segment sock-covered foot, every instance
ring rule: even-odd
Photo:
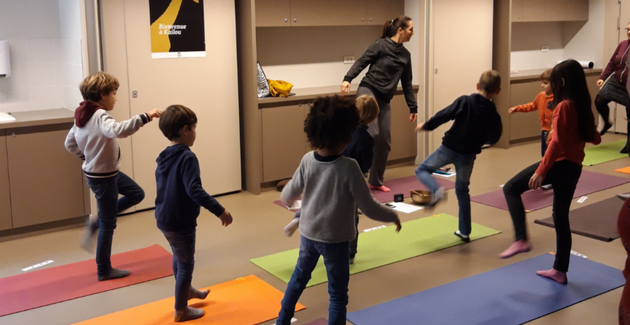
[[[470,237],[468,235],[464,235],[458,230],[454,232],[455,235],[460,238],[463,242],[467,243],[470,242]]]
[[[130,275],[130,271],[126,270],[123,270],[112,268],[108,275],[98,275],[98,279],[99,281],[103,281],[121,278],[126,277]]]
[[[429,206],[434,206],[439,200],[443,199],[445,195],[445,191],[444,187],[440,186],[436,192],[432,194],[432,199],[430,203],[429,202]]]
[[[286,225],[284,229],[284,233],[287,237],[291,237],[295,231],[299,228],[299,218],[294,218],[290,223]]]
[[[517,254],[525,252],[529,252],[531,250],[531,246],[529,242],[525,240],[518,240],[510,245],[510,246],[498,256],[501,258],[508,258]]]
[[[607,121],[605,121],[604,126],[602,130],[601,132],[600,130],[600,135],[602,135],[606,134],[608,130],[612,127],[612,124]]]
[[[558,271],[552,268],[553,269],[547,270],[537,271],[536,274],[540,276],[548,278],[557,282],[561,284],[568,284],[566,272],[564,272]]]
[[[208,290],[201,291],[192,287],[191,287],[189,292],[188,299],[200,299],[202,300],[206,298],[210,292],[209,288]]]
[[[174,316],[174,321],[177,322],[183,322],[200,318],[204,316],[205,312],[205,311],[201,309],[193,308],[188,306],[185,308],[180,310],[176,310]]]
[[[384,192],[389,192],[390,190],[391,189],[383,185],[379,186],[369,185],[369,188],[374,190],[378,190]]]

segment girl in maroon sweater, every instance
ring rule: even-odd
[[[520,194],[530,189],[540,189],[542,185],[551,184],[554,192],[553,215],[556,232],[556,252],[554,266],[551,270],[537,271],[538,275],[549,278],[562,284],[566,284],[572,240],[569,224],[569,211],[572,198],[582,170],[585,142],[598,144],[602,141],[596,129],[591,108],[591,99],[589,94],[583,69],[576,60],[568,60],[560,63],[553,68],[550,81],[554,97],[553,103],[554,109],[548,148],[541,162],[534,164],[520,172],[504,185],[503,189],[515,230],[515,242],[499,255],[503,259],[532,249],[527,235],[525,211]]]

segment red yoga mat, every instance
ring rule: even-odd
[[[158,244],[149,247],[113,255],[111,258],[112,264],[115,268],[130,270],[131,275],[124,278],[106,281],[98,281],[95,259],[30,272],[0,279],[0,316],[2,316],[78,298],[156,279],[173,275],[172,266],[172,255]]]

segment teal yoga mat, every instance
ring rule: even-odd
[[[458,229],[458,218],[445,214],[438,214],[433,216],[423,218],[403,223],[401,232],[396,234],[394,225],[362,233],[358,242],[358,251],[354,264],[350,266],[350,275],[371,269],[458,245],[464,243],[452,233]],[[289,281],[295,266],[299,252],[299,248],[292,250],[252,259],[251,262],[285,282]],[[471,241],[500,233],[500,231],[474,223],[472,226]],[[311,286],[322,283],[327,282],[326,271],[321,257],[307,286]]]
[[[623,154],[619,151],[625,146],[626,140],[620,140],[598,145],[589,146],[584,149],[585,155],[583,162],[583,166],[590,166],[606,162],[623,158],[628,158],[628,154]]]

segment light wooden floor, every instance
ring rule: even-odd
[[[472,208],[474,222],[500,230],[501,234],[350,276],[348,311],[354,311],[461,279],[555,250],[555,235],[553,229],[534,224],[533,219],[551,216],[551,207],[529,213],[527,218],[534,250],[503,261],[496,256],[513,241],[513,230],[509,212],[473,203]],[[285,237],[281,231],[294,214],[273,204],[280,194],[274,190],[257,195],[245,192],[217,198],[234,215],[234,223],[227,228],[222,228],[219,221],[205,210],[198,218],[196,263],[193,285],[203,287],[231,280],[237,277],[254,274],[283,292],[287,285],[248,261],[249,259],[299,247],[299,236]],[[173,295],[174,279],[169,277],[7,316],[0,318],[0,324],[69,324],[169,297]],[[42,234],[5,239],[0,242],[0,278],[22,273],[22,268],[48,260],[55,260],[49,267],[86,260],[95,257],[79,248],[80,228],[57,230]],[[507,150],[492,148],[484,150],[477,159],[471,181],[471,196],[495,190],[523,168],[539,160],[539,142],[517,145]],[[622,289],[618,289],[530,322],[537,325],[555,324],[616,324],[618,304]],[[113,254],[144,247],[157,243],[168,249],[167,243],[155,225],[153,210],[119,218],[113,246]],[[619,239],[608,243],[580,236],[573,235],[573,250],[585,255],[590,259],[622,270],[626,256]],[[327,315],[328,297],[326,285],[318,285],[305,290],[300,301],[308,308],[296,314],[297,324],[302,324]],[[409,214],[399,214],[402,221],[414,220],[440,211],[457,216],[457,203],[453,190],[448,199],[438,204],[433,212],[424,210]],[[611,197],[617,193],[630,192],[630,183],[590,195],[582,205],[573,200],[572,209]],[[630,165],[630,159],[620,159],[615,161],[585,168],[585,170],[620,176],[614,169]],[[413,175],[415,165],[387,169],[386,179]],[[376,227],[379,223],[363,217],[360,222],[360,229]],[[605,135],[604,142],[625,138],[620,135]],[[356,258],[362,258],[360,251]]]

